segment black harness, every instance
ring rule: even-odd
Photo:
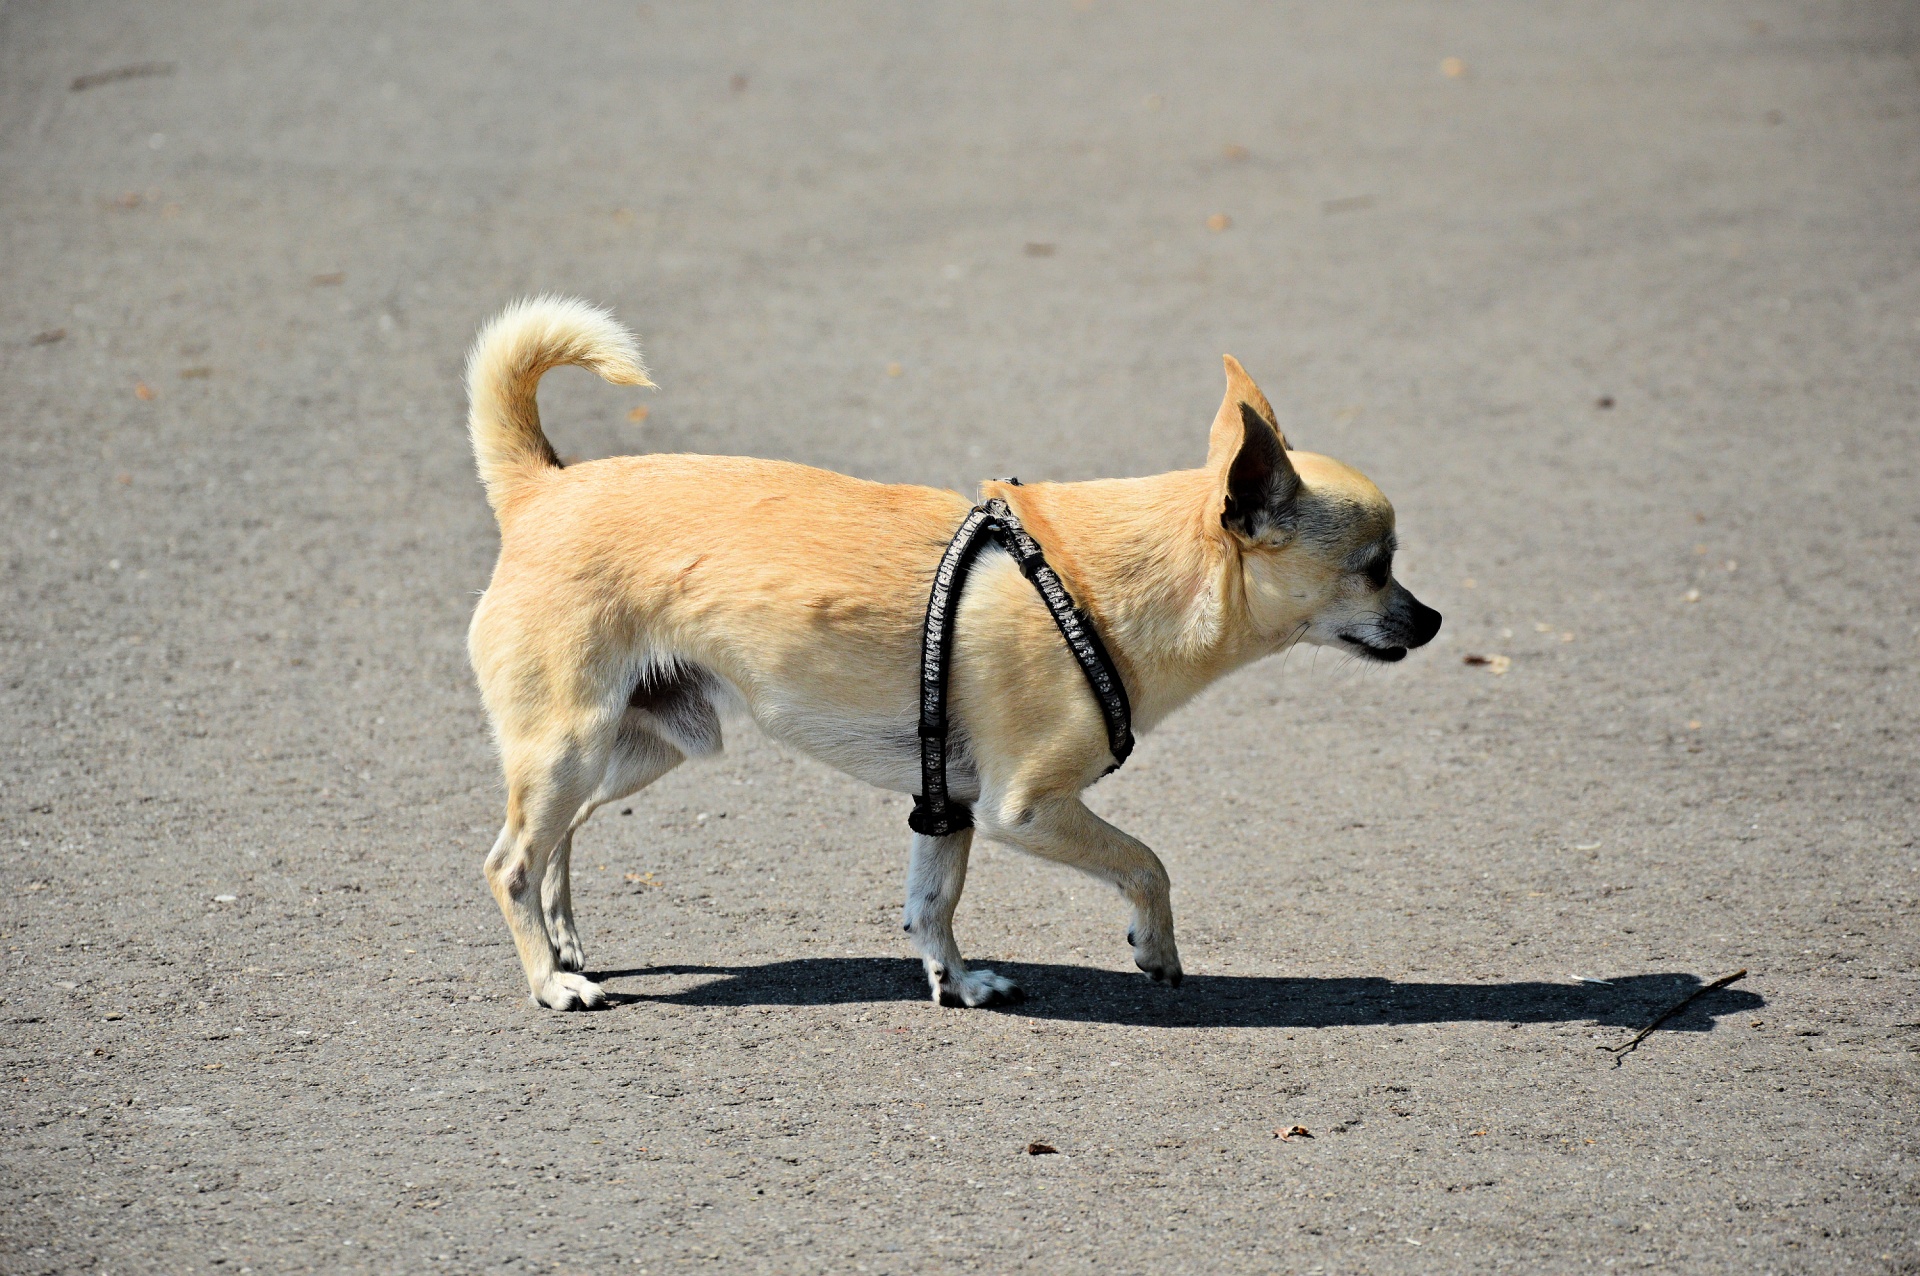
[[[922,788],[909,817],[910,828],[923,835],[942,836],[973,826],[970,808],[949,798],[947,782],[947,686],[959,597],[971,565],[985,539],[991,537],[1004,547],[1041,596],[1073,655],[1080,665],[1105,719],[1114,771],[1126,760],[1133,746],[1129,700],[1121,678],[1090,617],[1078,608],[1038,546],[1003,499],[996,498],[974,508],[956,531],[935,573],[925,620],[921,672],[920,736]]]

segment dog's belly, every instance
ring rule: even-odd
[[[793,697],[748,696],[737,683],[686,657],[655,657],[645,664],[627,699],[628,716],[633,727],[665,740],[689,757],[709,756],[721,750],[721,720],[749,717],[769,736],[868,784],[915,796],[922,788],[917,717],[851,712],[844,707],[826,707]],[[960,802],[976,800],[979,788],[974,764],[963,732],[955,731],[949,741],[947,768],[949,793]]]
[[[921,791],[920,752],[917,722],[824,713],[797,707],[766,708],[755,706],[754,719],[768,735],[868,784],[904,794],[916,795]],[[949,791],[956,800],[970,802],[978,797],[978,783],[973,762],[961,736],[950,738],[947,769]]]

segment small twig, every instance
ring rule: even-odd
[[[1616,1066],[1660,1026],[1705,993],[1722,988],[1746,976],[1748,970],[1744,968],[1700,987],[1656,1017],[1627,1042],[1616,1046],[1603,1046],[1598,1048],[1615,1053]]]
[[[69,84],[70,91],[77,92],[122,80],[172,75],[176,66],[170,62],[145,62],[120,67],[105,71],[76,76]]]

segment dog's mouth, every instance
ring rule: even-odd
[[[1377,646],[1356,635],[1350,634],[1341,634],[1339,638],[1353,649],[1368,659],[1384,663],[1397,662],[1405,658],[1408,653],[1408,648],[1404,646]]]

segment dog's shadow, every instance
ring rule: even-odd
[[[1674,972],[1619,976],[1604,984],[1528,982],[1474,984],[1403,982],[1374,977],[1291,977],[1189,974],[1178,991],[1150,983],[1141,974],[1064,965],[982,961],[1020,984],[1026,1000],[1005,1009],[1032,1018],[1142,1026],[1297,1028],[1461,1022],[1550,1023],[1579,1021],[1635,1029],[1702,986],[1695,974]],[[702,1007],[823,1006],[925,1000],[929,993],[917,962],[902,959],[821,957],[747,966],[669,965],[597,972],[591,977],[601,980],[709,977],[691,987],[657,993],[609,990],[612,1005],[652,1002]],[[1712,1031],[1719,1016],[1750,1012],[1766,1004],[1762,996],[1722,987],[1703,995],[1661,1026],[1668,1031]]]

